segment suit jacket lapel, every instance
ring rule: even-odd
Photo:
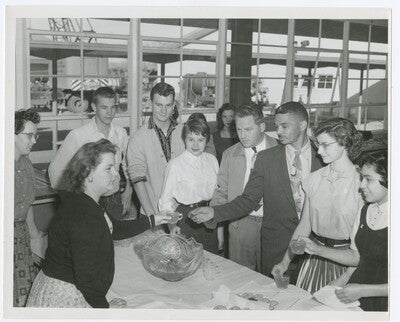
[[[284,145],[283,144],[279,152],[279,161],[280,163],[278,168],[279,170],[279,174],[281,178],[280,182],[285,194],[288,200],[293,207],[296,213],[296,208],[295,203],[293,197],[293,193],[290,185],[290,181],[287,164],[286,155],[286,150]]]

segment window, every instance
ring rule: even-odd
[[[297,88],[299,84],[299,79],[301,76],[300,74],[300,76],[297,74],[294,75],[294,80],[293,84],[295,88]]]
[[[151,88],[158,82],[167,82],[175,88],[177,102],[179,110],[196,109],[215,109],[216,81],[216,62],[218,39],[218,19],[141,19],[140,25],[142,40],[142,68],[143,72],[142,99],[143,104],[142,111],[147,112],[150,108],[150,101],[149,97]]]
[[[36,163],[46,163],[50,161],[67,133],[72,129],[81,126],[94,114],[91,107],[92,97],[95,90],[102,86],[108,86],[114,89],[117,94],[117,113],[115,123],[128,128],[129,122],[128,101],[128,69],[127,54],[129,39],[129,25],[127,21],[115,21],[100,19],[51,18],[41,19],[26,19],[30,60],[30,68],[28,72],[30,83],[30,89],[28,98],[29,106],[42,114],[39,131],[42,138],[34,147],[31,156],[32,161]],[[114,27],[110,33],[110,25]]]
[[[333,75],[319,75],[318,84],[318,88],[325,88],[329,89],[332,88],[333,82]]]

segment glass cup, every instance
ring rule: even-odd
[[[306,243],[305,241],[297,239],[298,240],[292,240],[290,244],[291,250],[293,254],[299,255],[304,254]]]
[[[168,221],[168,223],[171,224],[175,224],[184,217],[183,216],[181,213],[177,212],[171,212],[167,214],[172,217]]]
[[[202,265],[202,270],[204,278],[208,281],[211,281],[219,277],[220,275],[220,273],[218,265],[208,258],[204,258]]]
[[[285,274],[281,275],[282,274],[277,274],[274,276],[274,280],[276,284],[276,286],[280,289],[286,289],[288,287],[289,283],[289,276]]]

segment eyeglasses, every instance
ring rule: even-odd
[[[324,149],[324,150],[328,148],[327,147],[335,143],[337,143],[336,141],[328,143],[321,143],[321,144],[316,141],[314,141],[314,143],[317,149],[321,148],[320,147]]]
[[[39,136],[39,134],[35,133],[22,133],[24,132],[18,134],[23,134],[28,136],[31,141],[32,139],[33,138],[34,138],[36,142],[38,140]]]

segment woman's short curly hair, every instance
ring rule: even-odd
[[[84,192],[85,187],[84,185],[85,179],[89,176],[90,172],[96,168],[100,164],[102,160],[101,156],[106,153],[111,153],[115,154],[117,151],[117,147],[109,141],[105,139],[102,139],[96,142],[87,143],[80,148],[68,164],[68,165],[64,173],[64,177],[66,185],[66,190],[78,193]]]
[[[314,138],[323,133],[328,133],[339,145],[344,147],[347,151],[348,156],[352,162],[359,156],[363,142],[363,137],[361,133],[357,130],[352,122],[347,119],[341,118],[334,118],[327,120],[323,121],[315,125],[312,130]]]
[[[388,188],[388,163],[387,154],[385,153],[380,155],[376,156],[368,154],[362,154],[358,160],[357,158],[357,165],[361,168],[364,166],[369,166],[373,168],[376,173],[380,175],[381,179],[379,180],[380,184],[386,188]]]
[[[34,111],[31,109],[21,109],[17,111],[15,111],[15,136],[23,131],[27,122],[30,121],[35,124],[39,124],[40,120],[40,116],[38,112]]]
[[[223,129],[224,125],[223,121],[222,120],[222,113],[227,110],[230,110],[235,111],[236,107],[233,104],[229,103],[224,103],[220,108],[217,113],[216,119],[217,121],[217,127],[218,131],[221,131]],[[232,134],[236,134],[235,122],[233,121],[232,120],[230,131]]]

